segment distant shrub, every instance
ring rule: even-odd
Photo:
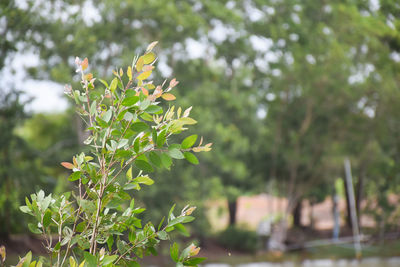
[[[229,226],[227,229],[219,233],[217,238],[217,242],[221,245],[227,248],[241,251],[250,252],[255,252],[259,246],[259,241],[256,232],[237,228],[238,227]]]

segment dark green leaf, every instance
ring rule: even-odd
[[[162,154],[161,155],[161,161],[163,165],[166,169],[169,169],[172,164],[172,160],[170,156],[168,154],[164,153]]]
[[[174,226],[177,231],[179,232],[183,235],[187,237],[191,236],[190,235],[190,234],[183,224],[179,224],[181,223],[177,224]]]
[[[152,166],[147,162],[143,160],[136,160],[135,163],[136,166],[140,169],[146,172],[153,172],[154,170]]]
[[[162,166],[161,158],[160,157],[156,152],[153,151],[149,153],[149,158],[151,163],[155,165],[156,167],[161,168]]]
[[[183,262],[184,265],[187,266],[196,266],[208,258],[203,257],[199,257],[197,258],[191,258]]]
[[[110,235],[107,240],[107,245],[109,249],[109,251],[112,251],[112,247],[114,242],[114,239],[112,235]]]
[[[44,228],[46,228],[50,225],[51,221],[52,214],[50,210],[47,210],[44,215],[43,218],[43,224]]]
[[[79,232],[83,232],[85,228],[87,223],[85,222],[87,221],[83,221],[79,223],[76,227],[76,231]]]
[[[124,106],[129,107],[135,104],[139,101],[139,97],[134,95],[132,96],[131,96],[124,98],[124,99],[121,104]]]
[[[132,123],[131,129],[136,132],[140,132],[144,131],[148,129],[148,125],[146,123],[142,122],[137,122],[133,124]]]
[[[40,234],[43,232],[39,229],[38,229],[37,225],[36,225],[32,223],[28,223],[28,227],[31,232],[36,234]]]
[[[86,251],[84,251],[84,256],[86,263],[88,267],[97,267],[97,260],[96,256],[93,255]]]
[[[170,248],[170,254],[173,261],[178,262],[179,260],[179,247],[177,243],[175,241],[172,246]]]
[[[103,266],[106,265],[113,263],[118,257],[118,255],[114,255],[110,256],[109,255],[105,255],[103,261],[102,259],[102,264]]]
[[[164,130],[158,135],[157,140],[157,147],[159,148],[163,147],[164,144],[166,140],[166,130]]]

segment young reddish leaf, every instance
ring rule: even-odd
[[[82,70],[83,70],[87,69],[88,65],[88,58],[85,58],[81,64]]]
[[[175,78],[171,80],[169,86],[171,88],[175,87],[178,83],[179,85],[179,81],[175,81],[177,80]]]
[[[157,86],[153,93],[153,95],[157,97],[157,98],[161,96],[163,92],[162,88],[160,87],[162,86]]]
[[[148,90],[146,88],[142,87],[141,88],[141,89],[144,95],[148,96],[149,94]]]
[[[139,80],[144,80],[146,79],[151,75],[152,71],[147,71],[142,73],[136,78]]]
[[[149,71],[154,69],[154,66],[150,65],[145,65],[144,67],[143,65],[142,71]]]
[[[89,81],[93,79],[93,74],[91,73],[89,73],[85,75],[85,80]]]
[[[61,165],[66,168],[69,169],[73,169],[74,167],[75,166],[71,163],[67,162],[61,162]]]
[[[161,96],[164,100],[171,101],[176,99],[176,98],[173,94],[169,93],[165,93],[162,95]]]

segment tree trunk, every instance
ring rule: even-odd
[[[286,209],[282,219],[274,226],[269,240],[268,247],[269,250],[281,251],[285,251],[286,247],[285,242],[287,238],[288,226],[289,228],[288,221],[288,217],[293,211],[295,206],[297,205],[298,201],[294,196],[290,195],[288,198],[288,205]]]
[[[234,226],[236,223],[237,204],[237,199],[233,199],[235,200],[228,200],[228,204],[229,218],[229,226]]]
[[[346,224],[351,230],[352,228],[351,214],[350,205],[350,199],[348,190],[347,181],[344,176],[343,180],[344,180],[345,187],[346,205],[346,212],[347,210],[346,217]]]
[[[363,196],[364,183],[365,177],[364,169],[362,166],[362,168],[359,175],[356,190],[356,210],[358,217],[357,215],[358,221],[359,226],[360,224],[360,229],[361,227],[360,223],[361,211],[361,204]]]
[[[302,227],[301,221],[302,207],[302,201],[298,201],[298,202],[294,209],[292,214],[293,218],[293,226],[298,228]]]

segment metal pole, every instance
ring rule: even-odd
[[[350,160],[347,157],[344,161],[344,164],[347,188],[349,196],[350,208],[351,217],[353,229],[354,245],[354,246],[356,253],[356,257],[357,259],[361,258],[361,250],[360,237],[358,223],[356,209],[355,204],[354,189],[352,179]]]

